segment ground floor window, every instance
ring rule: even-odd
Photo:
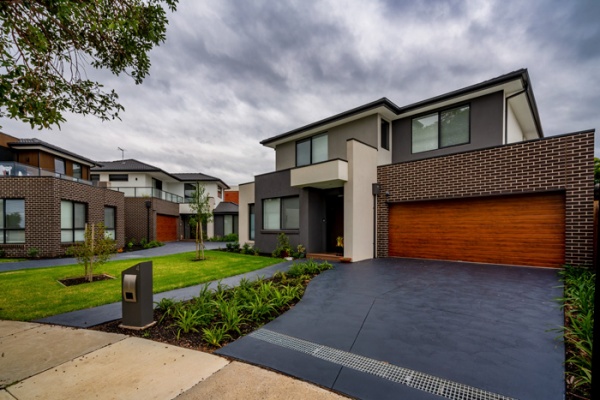
[[[231,234],[235,234],[237,233],[238,217],[237,215],[224,215],[223,228],[223,235],[226,236]]]
[[[265,199],[263,201],[263,229],[268,230],[290,230],[299,229],[299,199],[298,195],[293,197]]]
[[[223,230],[223,234],[226,235],[233,233],[233,220],[232,215],[224,215]]]
[[[104,215],[105,237],[115,240],[116,236],[116,228],[115,230],[116,224],[115,217],[116,211],[115,207],[105,207],[104,211]]]
[[[25,203],[24,199],[0,199],[0,243],[25,243]]]
[[[63,200],[61,203],[61,242],[79,242],[84,241],[84,237],[86,218],[86,204]]]
[[[249,204],[249,240],[255,240],[255,205],[253,204]]]

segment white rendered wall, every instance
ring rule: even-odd
[[[353,262],[373,258],[373,246],[374,232],[372,184],[377,182],[377,173],[378,151],[374,148],[354,140],[349,140],[347,144],[348,166],[348,181],[344,186],[344,257],[350,257]]]
[[[239,212],[238,223],[239,243],[242,245],[246,243],[254,244],[254,241],[249,240],[249,204],[255,203],[255,182],[239,185]]]
[[[524,140],[523,132],[518,122],[509,102],[507,109],[507,144],[512,143],[520,142]]]

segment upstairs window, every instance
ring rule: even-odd
[[[418,153],[463,144],[469,143],[470,139],[470,105],[462,106],[422,116],[412,120],[412,153]]]
[[[189,203],[193,202],[193,195],[196,190],[196,185],[188,183],[184,183],[184,199],[185,203]]]
[[[328,157],[328,135],[325,133],[308,138],[297,142],[296,145],[296,166],[303,166],[317,163],[327,161]]]
[[[381,137],[380,144],[382,149],[389,150],[390,148],[390,134],[389,130],[390,126],[389,122],[382,119],[381,121],[380,132]]]
[[[73,163],[73,178],[82,179],[82,170],[81,165],[77,163]]]
[[[109,181],[123,181],[127,182],[128,180],[128,175],[126,174],[109,174]]]
[[[63,159],[59,158],[55,158],[54,161],[54,172],[61,175],[65,175],[66,172],[65,167],[65,162]]]
[[[25,203],[24,199],[0,199],[0,243],[25,243]]]

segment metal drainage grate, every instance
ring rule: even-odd
[[[515,400],[515,399],[444,379],[358,355],[326,346],[321,345],[275,332],[265,329],[260,329],[248,335],[253,338],[310,355],[314,357],[362,372],[370,374],[404,385],[453,400]]]

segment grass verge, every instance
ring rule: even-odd
[[[205,251],[206,260],[194,262],[195,253],[193,252],[157,257],[139,258],[128,260],[111,261],[98,268],[94,273],[112,275],[114,279],[66,287],[59,283],[60,279],[83,276],[83,266],[77,265],[0,272],[0,319],[29,321],[76,310],[83,309],[120,301],[121,296],[120,277],[121,271],[143,261],[153,261],[153,292],[157,293],[220,279],[263,268],[282,261],[274,258],[252,256],[215,251]]]
[[[561,280],[564,285],[564,297],[559,300],[564,310],[565,316],[565,324],[563,332],[563,337],[565,342],[566,354],[565,368],[566,376],[567,399],[590,399],[591,393],[592,367],[592,351],[594,316],[595,273],[591,269],[567,266],[561,273]]]

